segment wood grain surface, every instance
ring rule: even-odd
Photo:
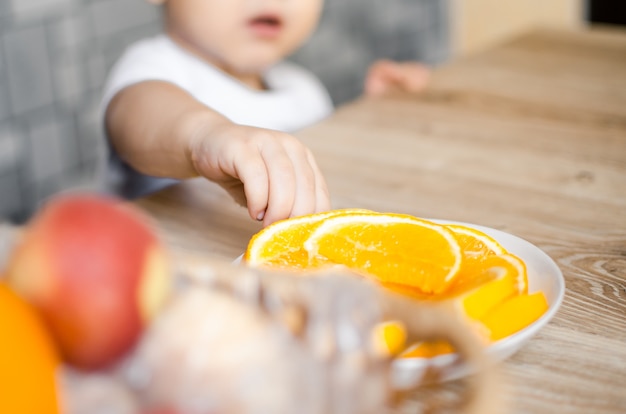
[[[331,118],[296,134],[312,149],[327,179],[335,208],[357,207],[475,223],[512,233],[538,246],[557,262],[566,279],[565,301],[554,319],[515,355],[503,363],[510,405],[508,413],[626,413],[626,31],[598,29],[579,32],[535,31],[489,51],[438,68],[428,90],[418,95],[394,95],[377,99],[362,99],[338,109]],[[245,250],[248,240],[260,227],[217,186],[197,178],[136,202],[153,215],[165,239],[174,248],[232,261]]]

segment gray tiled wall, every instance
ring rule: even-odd
[[[160,10],[143,0],[0,0],[0,218],[18,222],[25,220],[47,196],[63,190],[77,187],[94,188],[96,173],[101,164],[103,136],[96,117],[101,89],[108,70],[129,42],[160,32]],[[309,43],[292,57],[315,72],[329,88],[336,104],[352,99],[360,93],[366,69],[375,58],[417,59],[436,64],[446,59],[448,50],[447,0],[327,0],[320,27]]]

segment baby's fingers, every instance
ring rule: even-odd
[[[315,179],[315,199],[314,212],[320,212],[329,210],[331,208],[329,191],[324,177],[311,152],[307,150],[307,155],[308,161],[311,166]]]
[[[286,151],[279,138],[275,139],[264,143],[261,149],[261,155],[265,164],[269,184],[268,193],[268,200],[267,207],[263,221],[263,225],[266,226],[278,220],[290,218],[294,202],[296,187],[295,167],[292,160]]]
[[[397,76],[398,84],[405,90],[409,92],[418,92],[424,89],[427,85],[430,79],[430,69],[423,65],[416,62],[407,62],[399,64]]]
[[[263,159],[260,155],[256,145],[243,147],[238,155],[234,164],[234,176],[243,183],[243,191],[245,195],[247,207],[250,217],[255,220],[263,220],[266,214],[266,210],[269,202],[269,177],[266,165]]]
[[[400,63],[387,60],[381,60],[373,64],[370,69],[365,82],[365,93],[368,95],[377,96],[388,92],[394,89],[399,89],[410,92],[417,92],[423,90],[427,84],[430,76],[430,70],[425,66],[416,62],[410,62]]]
[[[274,221],[286,218],[299,216],[329,209],[329,199],[325,181],[310,151],[295,138],[287,135],[283,135],[276,138],[275,145],[269,145],[263,148],[263,157],[266,163],[269,180],[269,198],[268,207],[264,221],[264,225],[268,225]]]
[[[329,209],[329,199],[325,181],[311,153],[297,138],[281,132],[238,126],[230,129],[227,138],[206,153],[218,154],[208,168],[203,169],[203,175],[210,179],[219,183],[231,193],[236,200],[244,198],[250,215],[254,220],[262,220],[264,227],[278,220]]]
[[[294,217],[313,213],[317,211],[318,186],[320,185],[319,181],[323,179],[316,173],[314,160],[308,149],[303,146],[298,146],[293,152],[289,154],[294,165],[295,177],[296,181],[294,202],[290,216]]]

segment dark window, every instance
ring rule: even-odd
[[[622,25],[626,25],[626,1],[622,0],[589,0],[589,20],[593,23],[600,23]]]

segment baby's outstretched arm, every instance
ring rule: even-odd
[[[112,144],[122,159],[144,174],[182,179],[201,175],[221,185],[239,203],[246,206],[251,217],[263,221],[264,226],[281,219],[330,209],[329,196],[325,181],[310,151],[296,138],[288,134],[276,131],[238,125],[200,103],[183,90],[169,83],[157,81],[146,81],[125,88],[113,98],[107,110],[106,120],[107,130]]]
[[[364,87],[366,95],[377,96],[396,89],[408,92],[419,92],[425,88],[430,78],[430,70],[424,65],[417,62],[396,62],[388,60],[381,60],[376,62],[370,67],[366,78]]]

